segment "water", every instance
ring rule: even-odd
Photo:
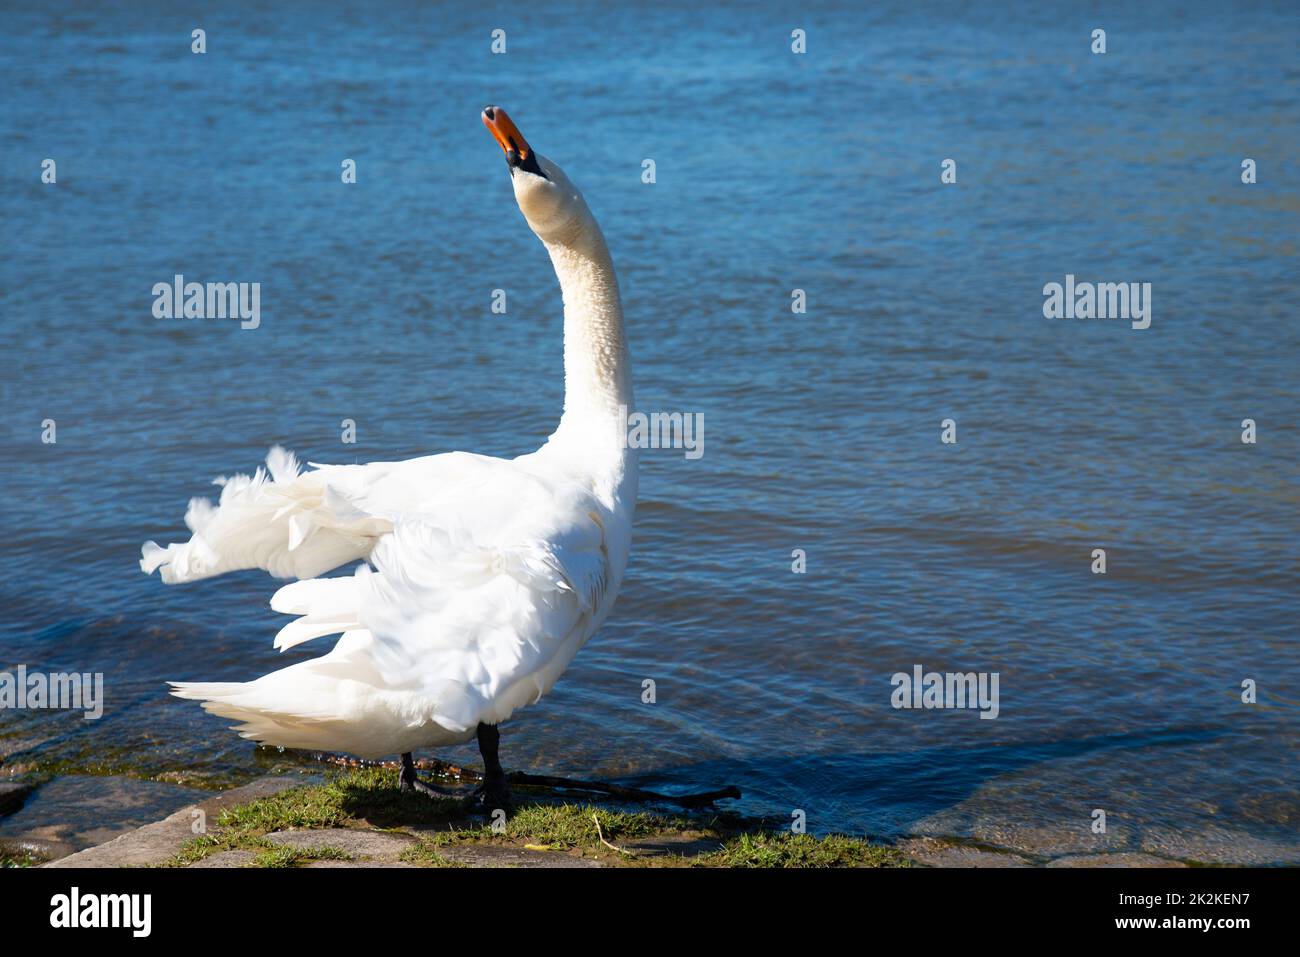
[[[252,469],[275,441],[314,461],[389,460],[456,448],[508,457],[537,447],[561,409],[559,295],[547,258],[514,207],[504,163],[476,114],[494,101],[585,190],[619,264],[641,408],[704,412],[706,454],[644,453],[634,552],[618,609],[544,703],[520,713],[502,735],[506,765],[672,787],[742,786],[741,810],[784,820],[801,808],[814,831],[949,835],[1039,851],[1136,848],[1207,860],[1299,862],[1296,441],[1298,70],[1295,9],[1152,3],[1080,18],[1069,4],[1037,3],[998,13],[903,1],[881,5],[654,7],[389,4],[377,11],[258,3],[180,16],[164,5],[10,7],[0,45],[4,316],[0,667],[105,672],[109,703],[100,722],[58,712],[0,712],[0,751],[10,765],[95,762],[140,774],[252,775],[274,761],[194,707],[165,696],[163,679],[248,679],[323,648],[273,652],[272,581],[251,572],[170,590],[136,569],[139,542],[182,538],[184,503],[216,475]],[[262,325],[153,319],[151,286],[180,272],[195,280],[262,282]],[[924,668],[1000,673],[1001,717],[890,708],[891,674]],[[1043,319],[1041,288],[1065,278],[1153,283],[1153,325]],[[1110,834],[1090,835],[1093,808],[1108,810]],[[1108,54],[1088,52],[1093,27],[1108,29]],[[42,158],[58,160],[58,185],[39,183]],[[507,29],[508,54],[488,53],[492,28]],[[509,315],[490,313],[492,289],[508,290]],[[208,54],[188,52],[193,27],[207,29]],[[792,28],[808,30],[808,54],[789,52]],[[943,418],[958,421],[958,445],[938,441]],[[1089,573],[1093,548],[1108,550],[1108,574]],[[357,420],[357,445],[339,443],[341,419]],[[343,157],[358,161],[358,183],[338,182]],[[57,446],[39,443],[42,419],[57,420]],[[1258,161],[1258,184],[1238,181],[1245,156]],[[938,181],[946,157],[958,160],[958,185]],[[808,314],[790,314],[793,288],[807,291]],[[1258,422],[1259,444],[1240,443],[1245,417]],[[1258,682],[1258,704],[1238,700],[1245,678]],[[792,549],[807,550],[807,574],[791,573]],[[641,183],[642,159],[657,161],[657,183]],[[643,679],[657,682],[657,704],[641,703]]]

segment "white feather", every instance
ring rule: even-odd
[[[190,541],[164,546],[144,544],[140,566],[169,583],[191,581],[239,569],[256,568],[297,581],[276,591],[272,609],[295,616],[274,638],[280,651],[320,637],[342,634],[331,651],[245,683],[173,683],[174,695],[203,701],[207,711],[234,720],[242,736],[276,746],[344,751],[371,758],[470,739],[479,723],[497,724],[546,693],[607,615],[616,597],[628,556],[636,489],[636,453],[623,442],[622,411],[632,407],[631,381],[616,280],[603,238],[580,195],[554,163],[539,157],[546,178],[520,172],[512,179],[520,208],[551,254],[565,301],[565,412],[557,431],[538,452],[508,460],[456,452],[399,462],[301,468],[294,457],[277,446],[254,475],[220,479],[220,501],[195,500],[186,515]],[[354,561],[366,561],[351,575],[320,579],[322,573]]]

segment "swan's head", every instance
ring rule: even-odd
[[[530,227],[543,241],[564,241],[568,236],[581,234],[590,223],[591,215],[581,194],[558,166],[532,149],[503,109],[489,105],[482,112],[483,123],[503,150],[511,175],[516,200]]]

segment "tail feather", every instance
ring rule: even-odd
[[[310,750],[343,751],[368,759],[421,747],[440,737],[447,743],[458,743],[472,738],[473,726],[454,725],[428,716],[436,710],[435,703],[421,695],[400,694],[385,688],[365,653],[372,639],[367,631],[348,631],[325,657],[299,662],[248,682],[169,682],[173,696],[200,701],[207,712],[234,721],[233,729],[246,739],[273,746]]]
[[[233,728],[244,738],[275,746],[309,749],[326,747],[331,737],[329,733],[321,734],[324,725],[334,726],[339,722],[330,715],[296,714],[278,708],[268,707],[255,682],[169,682],[176,697],[201,701],[205,711],[238,722]]]

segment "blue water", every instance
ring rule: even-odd
[[[393,459],[458,448],[505,457],[534,449],[554,427],[562,401],[559,294],[546,255],[515,209],[502,156],[477,119],[484,103],[504,104],[535,146],[567,169],[599,218],[619,267],[641,408],[704,413],[705,455],[691,462],[678,449],[644,452],[633,555],[617,610],[549,697],[504,729],[506,766],[673,787],[742,786],[740,810],[784,820],[801,808],[814,831],[949,835],[1040,852],[1133,849],[1204,860],[1300,863],[1297,414],[1300,89],[1295,6],[1153,3],[1080,14],[1073,5],[807,4],[564,6],[485,2],[462,6],[226,4],[184,14],[165,4],[8,5],[0,38],[0,212],[8,241],[0,266],[2,375],[0,667],[105,672],[108,702],[100,722],[65,713],[0,711],[0,752],[10,766],[107,756],[146,772],[255,773],[271,759],[189,704],[165,696],[163,679],[247,679],[321,650],[273,651],[272,581],[250,572],[169,590],[136,568],[140,541],[183,539],[183,507],[213,476],[252,469],[277,441],[315,462]],[[1000,673],[1001,715],[892,709],[890,675],[913,668]],[[1044,319],[1042,287],[1070,273],[1082,280],[1152,283],[1153,324]],[[193,280],[261,282],[262,323],[153,319],[151,287],[179,273]],[[1090,833],[1093,809],[1108,810],[1109,835]],[[957,420],[958,444],[940,443],[940,420]],[[1107,29],[1107,54],[1089,52],[1092,28]],[[190,54],[192,28],[207,30],[207,54]],[[58,184],[40,183],[43,158],[57,159]],[[508,290],[508,315],[490,312],[494,288]],[[1257,160],[1258,183],[1240,183],[1242,158]],[[957,159],[957,184],[939,183],[943,159]],[[807,30],[808,53],[790,52],[791,29]],[[1258,422],[1258,444],[1241,443],[1241,419]],[[340,443],[341,419],[357,421],[357,444]],[[357,160],[358,183],[340,183],[342,159]],[[1107,549],[1107,575],[1089,572],[1096,547]],[[508,31],[505,56],[488,50],[496,27]],[[790,313],[792,289],[806,290],[807,314]],[[1242,680],[1258,682],[1258,703],[1240,702]],[[40,443],[45,418],[57,421],[57,445]],[[807,574],[790,571],[794,548],[807,550]],[[641,703],[643,679],[656,680],[657,703]]]

